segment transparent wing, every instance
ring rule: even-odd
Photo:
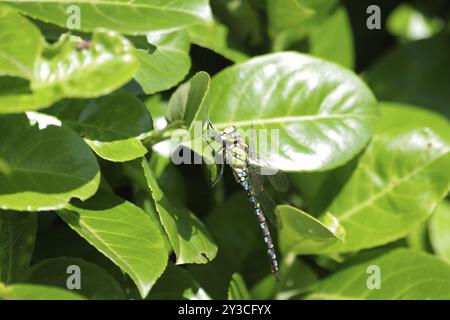
[[[262,211],[265,216],[275,227],[279,227],[279,223],[277,219],[275,213],[275,209],[276,205],[271,197],[264,189],[262,177],[258,174],[259,168],[252,165],[248,168],[249,175],[248,178],[250,186],[254,192],[255,196],[259,203],[261,207]]]
[[[280,170],[275,167],[271,162],[261,155],[249,149],[249,158],[250,164],[254,167],[254,170],[258,175],[267,177],[267,178],[275,189],[276,191],[284,192],[288,191],[289,187],[289,183],[287,178],[285,174]]]

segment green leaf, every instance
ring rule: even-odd
[[[337,2],[336,0],[267,0],[267,9],[269,29],[269,33],[271,37],[273,49],[277,51],[283,50],[305,37],[310,29],[320,23]]]
[[[350,21],[347,13],[344,7],[339,7],[336,11],[331,14],[321,23],[312,28],[308,36],[310,50],[309,52],[314,55],[337,63],[352,70],[354,63],[354,55],[353,36]]]
[[[367,72],[367,78],[369,85],[380,100],[392,101],[411,104],[435,110],[444,114],[450,118],[450,108],[448,108],[448,101],[450,101],[450,90],[447,89],[450,82],[450,54],[450,36],[446,34],[441,34],[432,38],[423,40],[415,41],[399,47],[386,55]]]
[[[79,136],[65,126],[50,125],[42,129],[38,129],[38,125],[32,126],[25,115],[10,115],[0,117],[0,157],[6,161],[11,169],[8,175],[0,174],[0,208],[5,209],[10,209],[22,211],[30,211],[53,210],[63,207],[72,198],[78,198],[84,200],[92,196],[97,190],[100,180],[99,166],[92,152]]]
[[[76,201],[66,206],[66,210],[57,212],[65,222],[80,235],[128,274],[133,280],[138,288],[142,298],[146,297],[154,284],[163,272],[167,264],[167,253],[164,247],[164,241],[156,222],[140,208],[110,193],[101,190],[93,197],[85,202]]]
[[[188,34],[191,42],[199,46],[209,49],[235,63],[242,62],[248,59],[247,55],[237,50],[230,48],[228,44],[228,28],[216,21],[205,24],[200,24],[194,25],[188,28]]]
[[[150,300],[177,300],[181,299],[194,300],[209,300],[210,298],[204,290],[198,283],[186,270],[180,267],[169,264],[164,273],[155,285],[148,298]]]
[[[134,48],[128,40],[115,32],[100,30],[93,33],[91,42],[87,44],[87,48],[79,49],[81,39],[76,37],[64,35],[55,44],[49,45],[43,53],[33,80],[30,87],[34,90],[43,90],[50,87],[55,95],[59,94],[68,97],[74,97],[87,98],[109,93],[127,82],[137,70],[138,64],[134,55]]]
[[[212,240],[211,237],[201,221],[191,212],[173,199],[169,199],[160,188],[149,165],[144,158],[142,164],[143,169],[162,224],[167,234],[177,259],[176,264],[196,263],[201,264],[207,263],[215,257],[217,253],[217,247]]]
[[[88,145],[101,157],[107,160],[119,162],[129,161],[141,157],[147,153],[147,149],[141,144],[141,139],[153,129],[152,119],[145,105],[140,99],[124,90],[120,90],[109,95],[92,100],[63,100],[44,112],[55,116],[82,136]]]
[[[211,94],[210,119],[217,130],[233,124],[243,130],[252,128],[268,130],[267,142],[273,152],[266,156],[277,168],[288,171],[299,171],[324,170],[342,165],[356,155],[364,146],[371,136],[373,123],[377,114],[376,101],[371,92],[359,78],[352,73],[334,64],[305,55],[288,52],[257,57],[246,62],[226,69],[214,77],[211,83]],[[267,150],[268,146],[257,144],[256,151]]]
[[[237,273],[234,273],[231,278],[230,285],[228,292],[228,300],[251,300],[250,295],[243,279],[242,276]]]
[[[33,214],[24,214],[8,211],[0,211],[0,282],[7,284],[19,281],[28,267],[34,250],[37,222],[37,217]]]
[[[90,299],[125,299],[125,295],[119,285],[111,275],[96,265],[77,258],[58,257],[41,261],[30,268],[26,274],[24,281],[28,283],[58,287],[62,289],[68,288],[68,283],[71,283],[70,276],[75,274],[68,269],[71,266],[77,266],[80,271],[80,289],[73,289],[74,292]]]
[[[189,40],[185,31],[178,31],[176,32],[169,32],[165,33],[157,32],[147,34],[147,41],[157,47],[153,52],[149,52],[149,49],[138,49],[136,55],[140,65],[139,69],[135,76],[136,81],[140,84],[146,94],[152,94],[156,92],[163,91],[171,88],[183,80],[188,73],[191,65],[189,54]]]
[[[7,0],[2,2],[11,6],[32,17],[64,27],[70,26],[69,22],[75,17],[69,6],[78,6],[80,13],[80,30],[89,32],[99,28],[105,28],[127,34],[144,34],[150,31],[181,28],[189,25],[211,19],[211,12],[207,0],[169,0],[165,1],[155,0],[139,0],[135,1],[113,0],[84,1],[76,0],[41,0],[32,1],[26,0]]]
[[[395,300],[446,299],[450,299],[450,266],[434,256],[413,250],[397,249],[379,257],[352,266],[328,277],[311,288],[311,294],[306,298],[313,299],[390,299]],[[380,289],[369,289],[367,284],[372,284],[371,278],[377,275],[374,271],[377,266],[381,276]]]
[[[273,275],[268,275],[251,288],[251,297],[256,300],[266,300],[270,299],[281,300],[287,300],[292,299],[307,291],[307,288],[317,281],[318,277],[311,268],[294,254],[287,254],[280,263],[280,284],[276,283]]]
[[[382,114],[381,123],[377,133],[368,147],[358,160],[355,167],[348,166],[334,172],[324,181],[321,194],[325,197],[327,193],[326,189],[333,190],[336,194],[330,204],[325,206],[325,211],[330,212],[337,217],[347,233],[346,241],[342,244],[335,244],[322,251],[328,253],[334,253],[354,251],[377,246],[402,238],[411,232],[428,218],[437,204],[447,193],[450,188],[450,145],[449,126],[443,127],[446,120],[433,113],[408,107],[386,104],[381,107]]]
[[[205,222],[219,248],[217,256],[212,262],[205,265],[196,265],[189,266],[189,271],[204,287],[207,292],[215,299],[227,299],[226,293],[229,287],[229,280],[233,273],[239,272],[247,277],[251,275],[255,277],[269,275],[273,278],[273,276],[270,272],[270,267],[263,239],[259,229],[258,222],[250,205],[247,196],[242,191],[234,194],[222,203],[217,204],[213,211],[207,217]],[[260,259],[256,260],[252,254],[259,254]],[[248,266],[248,274],[243,273]],[[250,264],[254,263],[256,266],[252,268]],[[273,244],[277,247],[277,242]]]
[[[56,43],[46,46],[34,69],[33,77],[29,83],[22,79],[0,78],[0,113],[20,112],[40,109],[46,107],[63,98],[89,98],[110,93],[130,80],[138,69],[138,62],[134,55],[135,50],[129,41],[118,34],[111,31],[95,31],[90,42],[84,42],[75,36],[63,35]],[[80,48],[81,43],[88,48]],[[14,46],[14,42],[8,45]]]
[[[426,15],[415,8],[411,4],[405,3],[400,3],[390,14],[386,22],[387,30],[392,34],[406,40],[416,40],[428,38],[442,30],[445,25],[443,21],[435,17],[427,17]]]
[[[277,211],[280,218],[280,225],[281,225],[279,241],[283,252],[292,252],[304,254],[313,254],[320,251],[325,247],[341,242],[345,240],[345,231],[336,218],[328,213],[325,217],[323,222],[318,220],[299,209],[286,205],[281,205],[277,207]]]
[[[440,203],[437,207],[430,221],[429,228],[430,236],[430,240],[433,248],[437,255],[441,257],[446,260],[450,263],[450,204],[448,200]]]
[[[0,7],[0,37],[2,40],[0,43],[0,75],[7,75],[28,78],[32,78],[35,64],[42,51],[44,40],[40,33],[38,28],[13,10],[6,7]]]
[[[76,293],[58,288],[51,287],[39,285],[27,284],[17,284],[9,286],[5,286],[4,284],[0,283],[0,299],[9,300],[83,300],[84,298]]]
[[[210,76],[205,72],[197,72],[190,80],[179,87],[170,98],[166,114],[166,118],[170,122],[181,120],[187,125],[189,132],[193,127],[195,120],[203,122],[206,118],[209,105],[208,93],[210,84]]]

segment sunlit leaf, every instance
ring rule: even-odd
[[[404,300],[437,299],[446,300],[450,298],[450,266],[443,261],[431,255],[411,250],[397,249],[374,259],[362,262],[329,276],[311,288],[311,294],[306,298],[313,299],[400,299]]]
[[[81,300],[85,298],[74,292],[68,290],[64,290],[59,288],[40,285],[28,284],[17,284],[6,286],[0,282],[0,299],[9,300]]]
[[[57,212],[65,222],[80,235],[128,274],[133,280],[138,288],[140,293],[143,298],[147,296],[151,288],[163,272],[167,264],[167,252],[164,246],[164,241],[155,220],[135,205],[120,198],[111,193],[102,190],[86,202],[79,201],[68,204],[64,210]]]
[[[187,74],[191,65],[189,54],[189,39],[184,31],[161,33],[156,32],[147,34],[147,41],[152,45],[156,47],[151,53],[149,49],[138,49],[136,55],[140,65],[139,70],[135,76],[136,81],[141,85],[145,93],[150,94],[157,92],[166,90],[171,88],[180,82]]]
[[[211,12],[207,0],[169,0],[165,1],[155,0],[139,0],[135,1],[113,0],[82,1],[62,0],[4,0],[3,2],[35,18],[69,28],[73,24],[73,20],[78,18],[80,23],[79,28],[83,31],[92,31],[98,28],[105,28],[128,34],[144,34],[149,31],[179,28],[211,19]]]
[[[211,105],[209,109],[209,116],[217,130],[232,125],[242,130],[253,128],[257,130],[266,130],[267,145],[261,140],[256,149],[280,169],[290,171],[305,171],[330,169],[343,164],[356,155],[368,141],[371,135],[377,113],[376,101],[371,92],[359,78],[352,73],[334,64],[309,56],[291,52],[286,52],[253,58],[244,63],[227,68],[213,78],[211,85]]]

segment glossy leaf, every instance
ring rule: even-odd
[[[432,217],[429,225],[430,239],[433,248],[437,255],[438,255],[450,263],[450,204],[448,200],[445,200],[438,205]]]
[[[86,44],[87,48],[80,48],[80,39],[63,35],[58,42],[47,47],[39,63],[30,87],[34,90],[43,90],[51,87],[53,93],[71,97],[87,98],[109,93],[127,82],[137,70],[138,64],[133,53],[134,48],[129,41],[117,33],[110,31],[97,31],[93,33],[91,42]]]
[[[125,295],[119,285],[111,275],[96,265],[77,258],[58,257],[58,258],[45,259],[34,265],[29,269],[24,278],[24,282],[32,284],[44,285],[52,287],[57,287],[64,289],[68,289],[68,283],[72,284],[71,276],[75,275],[74,271],[69,267],[73,266],[78,267],[80,278],[80,289],[74,289],[71,291],[90,299],[125,299]]]
[[[66,204],[72,198],[78,198],[84,200],[92,196],[97,190],[100,180],[99,168],[95,157],[89,148],[79,136],[65,126],[50,125],[40,130],[37,125],[32,126],[25,115],[10,115],[0,117],[0,157],[6,161],[11,169],[8,175],[0,174],[0,208],[5,209],[10,209],[22,211],[31,211],[52,210],[60,208]]]
[[[228,292],[228,300],[250,300],[250,295],[243,279],[242,276],[237,273],[236,273],[234,274],[233,274],[230,282],[230,286]]]
[[[184,207],[178,202],[174,202],[173,198],[169,199],[160,188],[152,171],[146,160],[142,159],[142,165],[143,169],[162,224],[166,232],[177,258],[176,264],[197,263],[204,264],[215,258],[217,251],[217,247],[212,240],[210,235],[203,224],[194,214]]]
[[[450,73],[443,70],[450,70],[450,55],[446,54],[450,51],[450,36],[446,34],[441,34],[432,38],[412,42],[397,48],[383,57],[368,71],[366,76],[370,86],[378,98],[388,101],[392,101],[411,104],[435,110],[444,114],[450,118],[450,108],[448,108],[448,102],[450,99],[450,91],[447,84],[450,83]]]
[[[428,218],[437,204],[447,193],[450,187],[450,146],[449,125],[445,126],[446,120],[436,114],[404,106],[386,105],[381,108],[382,116],[378,132],[354,167],[343,168],[329,175],[323,184],[321,197],[326,197],[326,188],[333,190],[337,193],[325,210],[336,216],[346,231],[347,235],[345,243],[332,245],[322,251],[332,253],[353,251],[378,246],[405,236]],[[334,185],[337,189],[329,187]]]
[[[32,78],[33,76],[35,63],[40,55],[44,44],[44,40],[40,33],[38,28],[36,27],[25,18],[20,15],[13,10],[6,7],[0,7],[0,37],[2,40],[0,43],[0,75],[7,75],[28,78]]]
[[[314,55],[337,63],[352,70],[354,63],[354,51],[352,30],[348,15],[344,7],[340,7],[321,22],[312,28],[308,35],[310,53]]]
[[[74,292],[68,290],[64,290],[59,288],[51,287],[41,285],[27,284],[15,284],[10,286],[6,286],[0,282],[0,299],[9,300],[82,300],[85,298],[80,295]]]
[[[441,260],[428,254],[411,250],[397,249],[379,257],[359,263],[332,275],[315,285],[311,289],[311,294],[306,298],[313,299],[400,299],[404,300],[437,299],[446,300],[450,298],[450,266]],[[378,275],[380,276],[380,289],[369,289],[368,284],[373,285],[375,281],[371,279]]]
[[[89,32],[99,28],[105,28],[128,34],[144,34],[150,31],[180,28],[206,20],[211,20],[211,12],[207,0],[170,0],[166,1],[154,0],[140,0],[134,1],[114,0],[82,1],[38,0],[34,1],[24,0],[7,0],[3,2],[32,17],[64,27],[70,27],[69,21],[75,18],[73,6],[78,6],[80,15],[80,30]]]
[[[203,288],[199,284],[186,270],[181,267],[169,264],[164,273],[155,285],[148,298],[150,300],[162,299],[169,300],[177,300],[181,299],[192,300],[209,300],[210,298]]]
[[[6,284],[19,281],[28,267],[33,253],[35,242],[37,223],[37,217],[33,214],[22,214],[17,212],[7,211],[0,211],[0,281]]]
[[[239,51],[229,47],[227,38],[228,34],[228,30],[226,26],[223,25],[216,21],[205,24],[194,25],[188,28],[188,34],[191,42],[197,45],[211,50],[218,54],[219,54],[233,62],[242,62],[248,59],[247,55]]]
[[[153,126],[151,117],[144,103],[136,97],[123,89],[109,95],[92,100],[63,100],[44,112],[52,114],[81,135],[89,146],[101,157],[107,160],[120,162],[129,161],[141,157],[147,153],[147,149],[141,144],[141,139],[152,130]]]
[[[360,79],[350,72],[338,66],[313,57],[291,52],[286,52],[258,57],[241,64],[226,69],[214,77],[211,84],[211,104],[209,114],[212,123],[218,129],[231,125],[243,130],[252,128],[268,130],[267,139],[267,146],[257,145],[257,150],[273,150],[266,156],[277,168],[288,171],[298,171],[325,170],[341,165],[356,155],[366,144],[372,133],[373,123],[377,115],[376,101],[371,92]]]
[[[111,92],[124,84],[133,77],[138,67],[138,63],[134,55],[134,49],[130,42],[118,34],[111,31],[95,31],[90,42],[85,42],[74,36],[63,35],[56,43],[46,46],[35,67],[33,77],[29,83],[20,79],[0,78],[0,113],[20,112],[40,109],[46,107],[63,98],[88,98],[106,94]],[[80,49],[80,45],[87,46]],[[8,45],[14,46],[14,42]]]
[[[156,47],[152,53],[149,49],[138,49],[136,55],[140,65],[139,70],[135,76],[136,81],[140,84],[146,94],[151,94],[157,92],[166,90],[171,88],[183,80],[188,73],[191,65],[189,54],[189,40],[185,31],[181,31],[164,33],[158,32],[147,34],[147,41],[152,45]]]
[[[85,202],[74,202],[66,206],[66,209],[58,212],[61,218],[73,229],[123,270],[132,278],[138,288],[140,293],[143,298],[147,296],[151,288],[163,272],[167,264],[167,253],[164,247],[164,241],[154,220],[137,206],[118,197],[111,193],[101,190],[92,198]]]
[[[345,242],[345,231],[336,218],[330,214],[326,215],[323,222],[318,220],[302,211],[294,207],[286,205],[282,205],[277,207],[281,227],[279,240],[280,246],[284,252],[292,252],[304,254],[312,254],[317,252],[324,248],[336,243]]]

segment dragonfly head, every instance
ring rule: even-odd
[[[222,140],[232,142],[238,139],[240,139],[240,135],[236,128],[234,126],[230,126],[228,127],[227,127],[222,131],[221,136]]]

